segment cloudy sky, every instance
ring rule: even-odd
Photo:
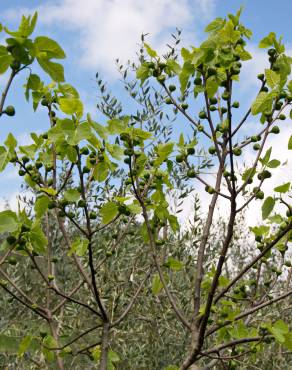
[[[292,49],[291,17],[292,9],[292,0],[273,1],[261,0],[150,0],[54,0],[42,1],[32,0],[0,0],[0,22],[12,29],[16,27],[22,14],[30,14],[38,9],[39,21],[34,35],[43,34],[56,39],[65,50],[68,59],[64,62],[67,81],[77,87],[85,103],[87,110],[96,115],[97,92],[95,82],[95,75],[98,70],[117,94],[122,94],[114,60],[118,57],[125,61],[129,58],[133,58],[138,47],[141,33],[149,33],[148,42],[155,48],[161,51],[170,39],[170,35],[177,27],[183,30],[183,42],[186,46],[199,44],[204,38],[204,28],[213,18],[235,12],[242,4],[244,8],[242,21],[255,32],[248,48],[256,58],[252,62],[247,62],[243,72],[241,89],[236,93],[244,105],[248,106],[253,99],[257,83],[256,75],[265,68],[267,59],[264,51],[256,49],[259,40],[271,31],[283,36],[288,50]],[[30,104],[23,103],[23,84],[26,76],[22,75],[17,80],[6,102],[16,105],[17,115],[13,118],[1,117],[0,141],[4,139],[10,131],[23,143],[28,142],[28,132],[44,130],[45,114],[41,112],[33,115]],[[20,189],[16,171],[10,166],[0,177],[0,203],[3,207],[5,198],[15,205],[15,196]],[[283,161],[288,158],[288,152],[285,151],[290,122],[286,122],[281,135],[273,138],[273,157],[279,157]],[[270,192],[273,186],[289,176],[287,168],[278,170],[266,190]],[[248,212],[253,218],[258,216],[257,205]],[[0,76],[0,86],[2,90],[7,76]],[[247,163],[251,158],[251,153],[247,152],[244,158]],[[5,42],[5,35],[0,33],[0,43]],[[249,122],[248,131],[257,120]]]

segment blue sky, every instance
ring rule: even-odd
[[[238,10],[240,6],[244,6],[242,20],[245,25],[253,30],[254,34],[249,47],[255,56],[255,61],[249,62],[242,73],[244,82],[237,96],[248,105],[257,85],[256,74],[265,67],[266,56],[263,51],[258,51],[256,47],[260,39],[272,31],[284,36],[284,43],[292,50],[291,16],[292,12],[292,0],[277,1],[261,0],[155,0],[148,1],[138,0],[57,0],[42,1],[30,0],[1,0],[0,5],[0,22],[12,29],[16,27],[22,14],[32,13],[36,8],[39,12],[39,21],[34,35],[46,35],[58,41],[68,55],[64,63],[66,80],[78,89],[85,103],[86,108],[96,116],[97,91],[95,81],[95,73],[99,71],[117,95],[121,96],[122,91],[114,61],[116,57],[126,60],[133,57],[138,47],[141,33],[149,33],[148,42],[160,51],[170,39],[170,34],[177,27],[183,29],[183,40],[185,45],[198,45],[204,38],[204,27],[214,18]],[[24,103],[22,86],[26,77],[23,73],[18,77],[13,90],[8,96],[7,103],[15,105],[17,113],[15,117],[2,117],[0,122],[0,141],[4,139],[10,131],[22,142],[26,142],[29,132],[46,129],[47,121],[45,112],[32,113],[31,104]],[[5,173],[0,175],[0,199],[14,199],[19,189],[19,182],[15,171],[10,166]],[[1,90],[8,76],[0,76],[0,84]],[[2,32],[0,38],[2,44],[6,38]],[[277,145],[282,146],[280,141]]]

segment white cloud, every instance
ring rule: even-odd
[[[149,2],[141,0],[60,0],[43,3],[38,8],[40,22],[50,26],[61,25],[62,30],[66,29],[77,33],[75,45],[64,45],[65,49],[74,48],[73,52],[76,56],[76,49],[80,52],[79,56],[81,65],[95,69],[101,69],[112,72],[115,68],[114,61],[118,56],[123,61],[134,57],[138,46],[141,33],[150,33],[149,42],[156,48],[160,49],[165,43],[167,33],[173,32],[176,27],[185,29],[193,22],[193,30],[197,22],[212,17],[216,0],[153,0]],[[16,8],[7,10],[5,14],[8,18],[18,18],[21,12],[32,13],[33,9],[25,9]]]
[[[7,196],[4,196],[0,198],[0,211],[7,209],[10,209],[14,211],[18,211],[19,207],[21,210],[25,205],[22,200],[23,197],[27,197],[25,198],[28,199],[32,196],[32,194],[29,190],[25,192],[15,192],[11,193]]]

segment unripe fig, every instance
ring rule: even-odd
[[[4,112],[2,112],[9,116],[14,116],[15,114],[15,110],[14,106],[10,106],[12,105],[8,106],[7,106]]]
[[[211,155],[215,154],[216,150],[217,149],[213,146],[209,147],[208,151]]]
[[[271,130],[270,129],[270,133],[277,134],[281,133],[280,132],[280,130],[278,126],[273,126]]]
[[[189,155],[193,155],[195,153],[195,149],[193,148],[187,148],[187,154]]]
[[[199,114],[199,118],[202,119],[206,119],[207,117],[207,115],[205,111],[201,111]]]
[[[189,169],[187,172],[187,177],[190,178],[195,178],[196,177],[196,173],[194,169]]]

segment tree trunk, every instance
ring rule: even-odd
[[[103,328],[102,336],[101,351],[101,356],[100,361],[99,370],[107,370],[108,355],[109,343],[109,323],[107,322],[105,322]]]

